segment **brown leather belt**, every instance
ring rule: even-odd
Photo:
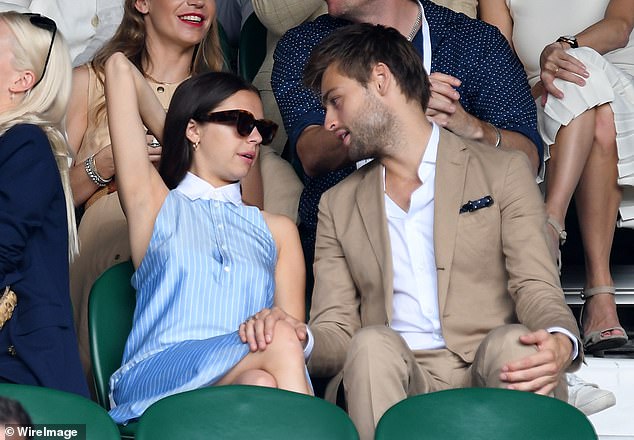
[[[116,179],[115,181],[114,179],[105,186],[100,188],[91,196],[87,200],[84,205],[84,209],[86,210],[102,197],[117,191]]]

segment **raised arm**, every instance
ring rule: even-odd
[[[148,158],[144,123],[158,139],[162,140],[165,112],[142,76],[123,54],[117,52],[107,61],[105,70],[106,74],[105,88],[108,116],[108,121],[117,176],[118,194],[128,221],[132,258],[136,268],[140,263],[148,247],[156,217],[168,192],[167,188],[153,165]]]

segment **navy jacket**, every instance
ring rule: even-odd
[[[69,290],[68,239],[64,193],[59,172],[47,136],[38,126],[22,124],[13,127],[0,137],[0,289],[8,285],[17,293],[18,303],[12,317],[0,331],[0,381],[45,386],[88,396],[88,390],[80,362],[73,322]]]

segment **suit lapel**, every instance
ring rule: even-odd
[[[381,270],[380,276],[384,292],[385,304],[388,320],[391,320],[393,288],[392,284],[393,273],[389,233],[387,225],[383,185],[383,168],[378,161],[374,161],[366,172],[357,189],[356,196],[356,201],[367,236]]]
[[[437,156],[434,202],[434,248],[437,271],[439,310],[441,316],[444,309],[450,276],[456,240],[459,211],[463,197],[468,157],[466,148],[459,138],[445,130],[441,130]]]

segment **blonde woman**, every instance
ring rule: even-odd
[[[0,381],[44,386],[87,395],[87,387],[81,371],[69,297],[69,262],[77,252],[77,237],[69,175],[69,154],[63,131],[63,123],[71,87],[71,66],[67,47],[53,20],[38,15],[7,12],[0,14],[0,287],[0,294],[6,292],[5,301],[16,303],[12,314],[0,330]],[[15,292],[15,297],[9,299],[8,290]]]

